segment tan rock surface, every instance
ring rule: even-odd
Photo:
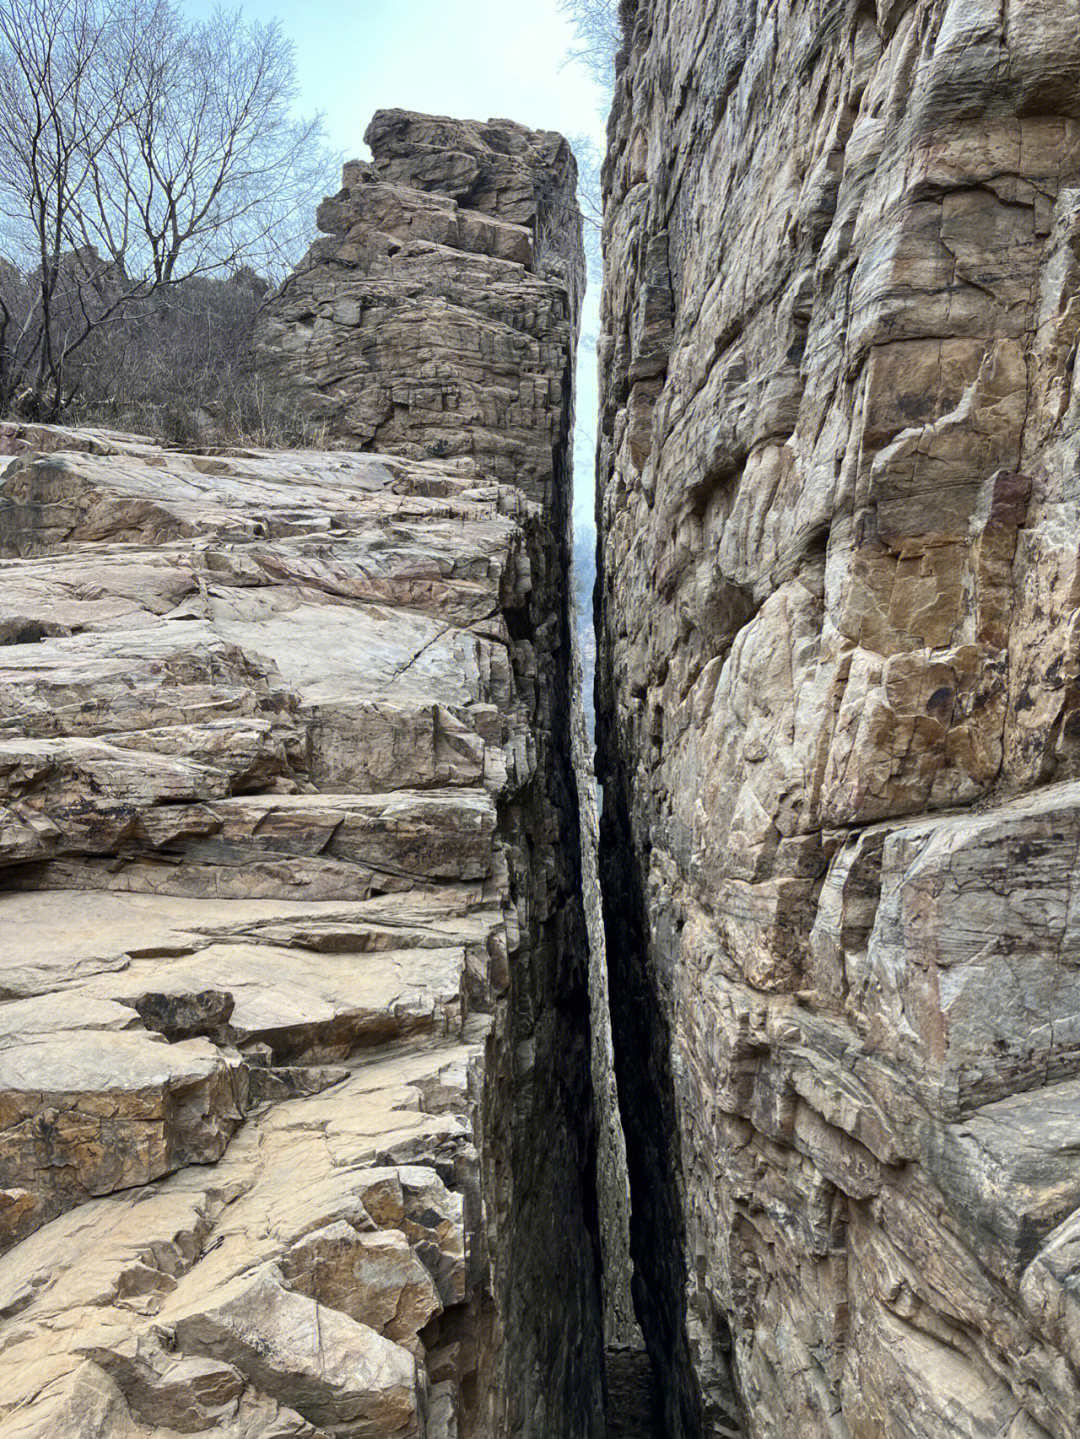
[[[600,729],[604,865],[620,1094],[628,1117],[640,1314],[667,1396],[669,1433],[820,1439],[1069,1439],[1080,1431],[1080,1374],[1068,1291],[1076,1282],[1076,880],[1077,344],[1080,10],[1073,0],[878,0],[874,3],[629,0],[606,174],[606,289],[602,363]]]
[[[570,411],[572,380],[564,326],[575,323],[584,280],[580,246],[580,218],[573,200],[574,160],[565,139],[553,133],[529,131],[502,120],[480,124],[394,111],[378,111],[365,136],[374,160],[346,164],[342,192],[322,204],[318,219],[324,234],[270,307],[261,338],[269,382],[286,387],[335,444],[376,447],[413,458],[470,455],[496,478],[511,480],[532,496],[543,495],[550,482],[552,448],[559,446]]]
[[[136,437],[2,425],[0,447],[13,457],[0,478],[0,1435],[30,1439],[140,1439],[207,1432],[233,1439],[374,1439],[529,1434],[590,1439],[599,1433],[599,1315],[583,1192],[591,1141],[586,1044],[586,971],[569,732],[558,706],[569,681],[565,582],[569,415],[580,249],[566,142],[502,123],[460,131],[506,137],[516,159],[487,167],[486,212],[439,193],[433,151],[424,150],[425,186],[410,188],[399,174],[368,185],[349,220],[350,242],[366,255],[392,235],[447,258],[460,294],[452,323],[458,384],[478,384],[467,359],[500,334],[497,403],[446,417],[447,446],[434,445],[431,385],[395,328],[394,307],[439,308],[430,265],[378,277],[385,310],[341,343],[376,390],[397,394],[412,374],[429,444],[381,431],[380,455],[352,450],[181,455]],[[536,273],[540,232],[569,268]],[[394,140],[399,170],[417,137]],[[332,305],[352,303],[345,276]]]

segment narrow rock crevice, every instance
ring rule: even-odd
[[[625,799],[625,777],[607,765],[601,771],[604,799],[600,836],[600,869],[610,990],[615,1069],[624,1134],[631,1208],[630,1253],[633,1264],[633,1301],[655,1377],[654,1404],[662,1422],[656,1433],[688,1439],[703,1433],[740,1433],[727,1374],[722,1372],[720,1390],[705,1394],[694,1364],[684,1304],[690,1290],[683,1206],[682,1161],[673,1059],[662,978],[646,963],[648,919]],[[618,1355],[609,1366],[618,1386],[636,1378],[633,1361]],[[726,1347],[722,1333],[710,1336],[721,1354]],[[616,1393],[614,1403],[620,1409],[625,1401]],[[715,1430],[706,1427],[707,1420],[722,1424]],[[639,1378],[630,1392],[641,1393]]]
[[[575,683],[573,699],[574,755],[581,820],[583,896],[589,949],[590,1063],[596,1134],[595,1176],[600,1290],[603,1313],[604,1387],[607,1439],[659,1439],[661,1419],[653,1372],[635,1311],[632,1287],[633,1263],[630,1250],[630,1193],[625,1142],[614,1061],[609,980],[599,866],[599,815],[593,741],[589,732],[582,688],[586,675],[580,645],[575,635]]]

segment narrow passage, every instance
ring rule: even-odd
[[[662,1439],[663,1433],[658,1395],[652,1365],[644,1348],[613,1346],[605,1350],[605,1374],[607,1439]]]

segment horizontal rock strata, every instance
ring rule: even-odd
[[[578,313],[584,280],[574,160],[566,141],[558,134],[530,131],[500,119],[484,125],[397,111],[378,111],[364,137],[374,159],[345,165],[342,191],[319,207],[318,224],[325,233],[270,306],[259,339],[267,381],[287,394],[332,443],[389,450],[414,458],[472,456],[492,475],[541,494],[551,481],[552,455],[572,407],[572,374],[565,351],[565,323]]]
[[[1080,1041],[1075,900],[1080,793],[1077,709],[1077,410],[1080,10],[1074,0],[868,0],[864,3],[629,0],[606,176],[606,295],[602,356],[600,749],[605,801],[603,844],[620,1094],[628,1116],[640,1314],[667,1391],[669,1432],[799,1439],[1066,1439],[1080,1432],[1077,1217],[1080,1213]]]
[[[541,421],[547,469],[498,477],[469,453],[429,460],[360,450],[179,454],[124,436],[6,427],[1,438],[12,459],[0,480],[0,1129],[0,1431],[13,1439],[127,1439],[206,1432],[238,1439],[455,1439],[494,1434],[595,1435],[598,1426],[599,1320],[586,1192],[590,1134],[584,945],[569,742],[557,712],[569,665],[564,598],[565,433],[576,316],[564,287],[516,268],[505,283],[507,312],[543,293],[552,373]],[[471,251],[446,248],[467,274]]]

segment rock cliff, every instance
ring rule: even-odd
[[[280,371],[316,364],[325,326],[292,308],[295,290],[319,286],[355,413],[383,418],[336,451],[181,454],[130,437],[6,426],[0,479],[0,1431],[7,1439],[145,1439],[206,1431],[229,1439],[466,1439],[501,1434],[593,1438],[600,1428],[586,960],[569,715],[570,662],[566,586],[570,415],[581,240],[565,143],[499,122],[485,128],[395,113],[374,123],[391,139],[384,178],[326,202],[350,259],[323,250],[285,291],[265,352],[280,340]],[[509,160],[488,166],[466,148],[503,140]],[[344,340],[332,328],[344,313],[364,314]]]
[[[365,136],[374,160],[346,164],[341,192],[325,201],[317,213],[322,236],[272,304],[259,338],[267,381],[290,395],[334,445],[371,447],[415,458],[470,456],[494,477],[531,489],[548,485],[572,417],[572,358],[566,351],[566,326],[577,326],[585,280],[574,158],[564,138],[497,120],[480,125],[399,111],[378,111]]]
[[[601,438],[600,775],[604,788],[602,847],[618,1079],[627,1124],[639,1313],[666,1391],[669,1432],[777,1439],[1068,1439],[1080,1432],[1080,938],[1075,897],[1080,826],[1080,387],[1080,4],[1058,0],[622,0],[625,31],[607,160]]]

